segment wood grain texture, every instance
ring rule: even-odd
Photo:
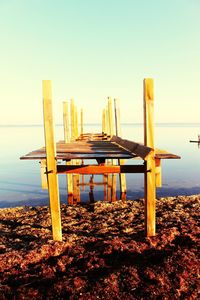
[[[55,157],[54,133],[53,125],[52,108],[51,81],[45,80],[43,83],[43,104],[44,126],[45,144],[46,148],[47,170],[48,182],[48,186],[50,202],[50,209],[51,213],[52,227],[53,239],[58,241],[62,241],[61,219],[60,208],[59,190],[58,186],[57,169],[57,165]]]
[[[153,79],[147,78],[149,79],[144,79],[144,145],[152,149],[148,155],[145,162],[146,171],[144,177],[145,202],[145,230],[147,236],[154,236],[156,232],[156,193],[155,170],[155,161],[154,138],[154,101],[153,94],[154,96],[153,87]]]

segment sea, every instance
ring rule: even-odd
[[[41,189],[40,167],[39,161],[33,160],[20,160],[20,157],[31,151],[44,146],[44,132],[42,124],[29,126],[0,126],[0,208],[6,207],[48,205],[49,203],[48,191]],[[183,123],[179,124],[166,123],[168,124],[155,124],[155,147],[166,150],[171,153],[181,156],[181,159],[170,159],[162,160],[162,187],[157,189],[157,198],[169,196],[188,195],[200,194],[200,149],[197,143],[190,143],[190,140],[197,140],[200,133],[200,124],[193,123],[187,124]],[[127,199],[136,199],[144,197],[144,178],[143,174],[126,174],[127,186]],[[143,142],[143,124],[122,124],[122,137],[137,142]],[[67,203],[67,192],[66,175],[61,174],[59,178],[60,199],[62,203]],[[101,124],[84,124],[84,132],[101,132]],[[99,201],[103,200],[103,188],[97,185],[94,190],[94,199]],[[55,125],[55,140],[63,140],[63,129],[62,125]],[[81,201],[85,202],[89,200],[89,187],[85,187],[84,192],[81,187]],[[103,176],[95,174],[94,181],[101,182]],[[142,160],[131,160],[131,163],[141,164]],[[84,176],[84,182],[90,181],[90,176]],[[117,187],[117,196],[119,199],[119,181]]]

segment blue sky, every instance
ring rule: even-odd
[[[160,122],[200,122],[200,0],[194,0],[59,0],[0,0],[0,26],[1,30],[0,65],[0,124],[42,124],[42,79],[51,79],[53,86],[53,94],[55,117],[57,124],[62,122],[62,101],[73,97],[79,108],[83,107],[85,114],[85,119],[90,122],[100,122],[102,109],[106,104],[106,100],[108,96],[119,98],[121,103],[121,117],[123,122],[142,122],[142,113],[143,105],[142,101],[143,78],[150,77],[155,78],[155,121]]]

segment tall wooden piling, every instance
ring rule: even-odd
[[[113,113],[112,100],[109,96],[108,98],[108,117],[109,127],[109,131],[111,138],[114,134],[114,124]]]
[[[70,102],[70,108],[71,124],[71,141],[74,141],[76,139],[75,134],[75,110],[74,99],[71,99]]]
[[[144,177],[145,199],[145,228],[147,236],[154,236],[156,229],[156,224],[155,220],[156,216],[156,194],[155,171],[155,161],[154,138],[154,96],[153,83],[153,79],[149,78],[144,79],[144,145],[153,149],[148,156],[145,162],[146,171]]]
[[[83,130],[84,132],[83,125],[84,127],[83,122],[83,109],[81,109],[80,117],[81,123],[81,127],[80,134],[83,135]]]
[[[68,101],[64,101],[66,102],[63,102],[63,117],[64,135],[64,139],[65,143],[69,143],[70,141],[70,135],[69,114],[69,105]],[[67,182],[68,200],[68,204],[72,204],[73,187],[72,174],[67,174]],[[71,165],[71,162],[69,161],[65,163],[68,165]]]
[[[114,99],[115,117],[115,122],[116,136],[121,137],[121,130],[120,113],[119,101],[118,99]],[[120,198],[123,200],[127,199],[126,198],[126,177],[125,173],[121,173],[119,174],[120,192]],[[125,162],[125,160],[119,159],[118,158],[118,163],[119,165],[123,165]]]
[[[42,159],[40,162],[41,181],[41,185],[42,189],[48,189],[47,173],[46,172],[46,159]]]
[[[69,143],[70,141],[70,133],[69,118],[69,105],[68,101],[64,101],[66,102],[63,102],[63,117],[64,133],[64,139],[65,143]]]
[[[53,126],[52,105],[52,101],[51,80],[43,80],[43,104],[44,126],[45,145],[46,149],[47,167],[48,184],[49,190],[50,206],[52,225],[53,239],[61,242],[62,238],[61,222],[60,205],[59,192],[57,172],[57,166],[55,156],[54,130]]]

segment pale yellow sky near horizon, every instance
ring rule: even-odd
[[[55,123],[62,123],[62,101],[73,97],[79,108],[84,108],[86,122],[101,122],[101,110],[105,105],[108,96],[120,99],[122,122],[143,122],[143,78],[148,77],[154,78],[155,90],[155,122],[200,122],[200,90],[199,86],[200,70],[200,1],[196,0],[143,1],[125,0],[96,1],[88,0],[83,1],[79,0],[39,1],[12,0],[0,2],[1,45],[0,54],[0,99],[1,103],[0,118],[0,125],[15,124],[42,124],[42,79],[52,79]]]

